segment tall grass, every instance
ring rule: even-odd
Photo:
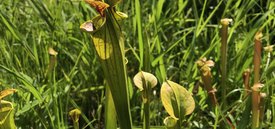
[[[212,110],[205,91],[200,88],[193,95],[196,102],[196,109],[183,123],[183,127],[190,128],[207,128],[220,127],[226,117],[235,127],[242,128],[251,127],[251,102],[249,97],[244,97],[243,72],[248,68],[253,69],[253,43],[255,34],[260,28],[263,34],[262,45],[265,46],[274,44],[275,29],[275,2],[271,0],[257,0],[229,1],[216,0],[204,1],[200,0],[184,1],[180,0],[176,1],[161,0],[141,1],[124,0],[116,9],[127,13],[129,17],[124,23],[123,28],[125,40],[128,75],[131,79],[139,70],[154,73],[161,85],[167,78],[182,85],[187,89],[194,91],[199,83],[200,75],[195,63],[198,59],[205,57],[212,60],[217,64],[221,63],[220,56],[221,41],[220,34],[220,25],[219,21],[223,18],[233,18],[233,23],[229,24],[227,44],[227,64],[226,93],[227,106],[219,110]],[[16,110],[15,117],[15,123],[18,128],[71,128],[73,124],[68,115],[69,111],[76,108],[81,109],[80,128],[104,128],[104,114],[105,99],[104,80],[98,60],[90,42],[90,37],[83,33],[79,29],[80,24],[96,15],[96,11],[82,1],[70,0],[63,1],[49,0],[2,0],[0,4],[0,60],[0,89],[14,88],[19,91],[8,99],[13,102]],[[261,70],[259,81],[265,86],[260,90],[266,94],[262,128],[270,128],[275,126],[275,98],[275,71],[274,51],[269,52],[262,52]],[[167,116],[159,100],[160,84],[153,92],[150,105],[151,113],[150,120],[152,126],[163,126],[163,119]],[[133,88],[131,99],[131,111],[134,126],[142,126],[142,119],[141,92]],[[223,103],[221,97],[221,68],[216,64],[212,70],[213,80],[219,103]],[[49,47],[57,51],[55,67],[50,70],[51,56],[48,52]],[[250,75],[254,79],[253,70]],[[253,81],[251,79],[250,87]]]

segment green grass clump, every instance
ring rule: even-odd
[[[196,105],[194,112],[183,119],[181,127],[190,128],[217,128],[234,126],[238,128],[251,128],[252,124],[251,113],[251,92],[243,83],[243,72],[250,68],[250,78],[247,83],[252,87],[254,80],[253,60],[254,52],[254,36],[260,29],[262,33],[262,47],[271,46],[275,44],[275,2],[271,0],[250,0],[234,1],[212,0],[208,1],[198,0],[184,1],[152,0],[146,1],[132,0],[123,0],[115,9],[127,14],[128,18],[123,21],[121,28],[125,43],[125,53],[127,60],[127,71],[130,96],[130,103],[132,119],[134,127],[141,127],[143,123],[141,92],[133,86],[132,77],[141,70],[154,74],[157,78],[159,83],[152,91],[152,95],[150,99],[150,126],[163,127],[163,121],[167,115],[161,103],[160,96],[160,85],[167,80],[179,83],[189,91],[193,91],[193,95]],[[83,1],[71,0],[64,0],[60,1],[54,0],[1,0],[0,6],[0,90],[13,88],[18,90],[15,94],[6,98],[9,102],[13,102],[15,113],[15,123],[18,128],[73,128],[73,122],[68,113],[73,109],[80,109],[79,128],[104,128],[105,89],[104,78],[99,60],[91,42],[90,36],[80,31],[79,26],[97,15],[97,11]],[[260,73],[258,78],[260,83],[265,85],[259,91],[265,94],[262,114],[260,118],[262,128],[270,128],[275,126],[275,97],[275,69],[274,50],[261,51]],[[203,84],[200,80],[201,74],[195,62],[204,57],[215,62],[215,66],[211,68],[212,80],[212,86],[217,90],[216,95],[219,105],[213,109],[208,94],[203,88]],[[221,36],[220,31],[221,27],[220,20],[224,18],[230,18],[234,21],[228,26],[226,70],[226,79],[221,82]],[[57,52],[50,55],[49,50]]]

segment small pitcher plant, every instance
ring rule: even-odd
[[[168,80],[162,84],[161,91],[161,100],[164,107],[167,112],[170,116],[169,116],[165,118],[164,123],[166,126],[166,127],[170,129],[171,128],[179,129],[183,128],[182,125],[182,121],[184,120],[185,116],[190,114],[194,111],[195,107],[195,102],[192,96],[193,95],[182,86],[172,81]]]
[[[144,106],[144,110],[143,114],[144,118],[143,127],[145,129],[149,129],[150,125],[150,105],[152,88],[154,88],[157,84],[157,79],[153,74],[142,71],[135,75],[134,79],[133,79],[135,84],[142,93],[142,98]]]

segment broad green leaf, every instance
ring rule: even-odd
[[[176,117],[182,117],[186,115],[188,115],[192,113],[195,107],[195,103],[191,93],[186,90],[185,88],[174,82],[168,80],[162,84],[161,91],[161,99],[164,106],[164,107],[170,116],[176,119],[178,118]]]
[[[109,108],[105,108],[105,112],[109,112],[107,113],[105,113],[105,128],[108,129],[117,129],[117,118],[116,111],[112,95],[111,94],[110,89],[107,85],[105,91],[106,94],[106,97],[105,106]]]
[[[141,71],[135,75],[133,81],[134,79],[134,84],[138,87],[140,91],[145,90],[143,89],[147,87],[144,87],[148,84],[150,84],[150,87],[148,88],[152,88],[156,86],[157,84],[157,79],[153,74],[146,72]]]
[[[0,106],[1,104],[0,109],[0,129],[16,129],[16,128],[14,121],[14,109],[12,103],[8,101],[2,100],[0,100]]]

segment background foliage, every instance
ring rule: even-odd
[[[248,123],[250,119],[243,119],[242,114],[247,104],[241,100],[243,91],[242,73],[245,69],[252,68],[254,34],[261,28],[263,32],[263,46],[274,44],[275,40],[275,2],[271,0],[245,0],[241,1],[227,0],[194,0],[186,1],[180,0],[176,1],[160,0],[123,0],[117,10],[127,13],[129,17],[122,25],[125,36],[126,56],[128,60],[127,65],[129,80],[141,69],[156,75],[160,83],[154,90],[154,96],[151,106],[151,125],[159,126],[163,124],[163,120],[167,115],[159,99],[160,85],[166,78],[182,84],[186,88],[193,92],[196,103],[196,108],[193,114],[186,118],[185,126],[191,128],[211,128],[217,117],[208,106],[207,94],[200,87],[197,93],[194,89],[200,78],[195,63],[200,57],[206,57],[213,60],[216,64],[213,70],[214,82],[219,94],[220,75],[219,70],[220,45],[219,22],[221,18],[232,18],[233,22],[229,28],[228,51],[228,74],[227,85],[229,108],[233,110],[229,117],[233,124]],[[96,11],[82,1],[70,0],[1,0],[0,5],[0,79],[1,89],[14,88],[18,89],[18,93],[7,98],[15,104],[16,111],[15,118],[17,127],[22,128],[71,128],[72,124],[68,114],[71,109],[80,108],[82,112],[80,120],[80,127],[100,128],[104,127],[103,109],[104,105],[104,82],[103,75],[89,36],[80,31],[79,26],[85,21],[90,19],[96,15]],[[266,86],[261,90],[267,94],[264,127],[270,127],[275,126],[274,120],[275,116],[275,69],[274,50],[270,53],[263,52],[261,76],[261,82]],[[142,125],[141,114],[141,93],[135,88],[131,86],[131,108],[133,119],[133,125],[138,126]],[[48,48],[52,48],[59,53],[56,57],[48,54]],[[225,110],[219,114],[225,114],[229,110]]]

